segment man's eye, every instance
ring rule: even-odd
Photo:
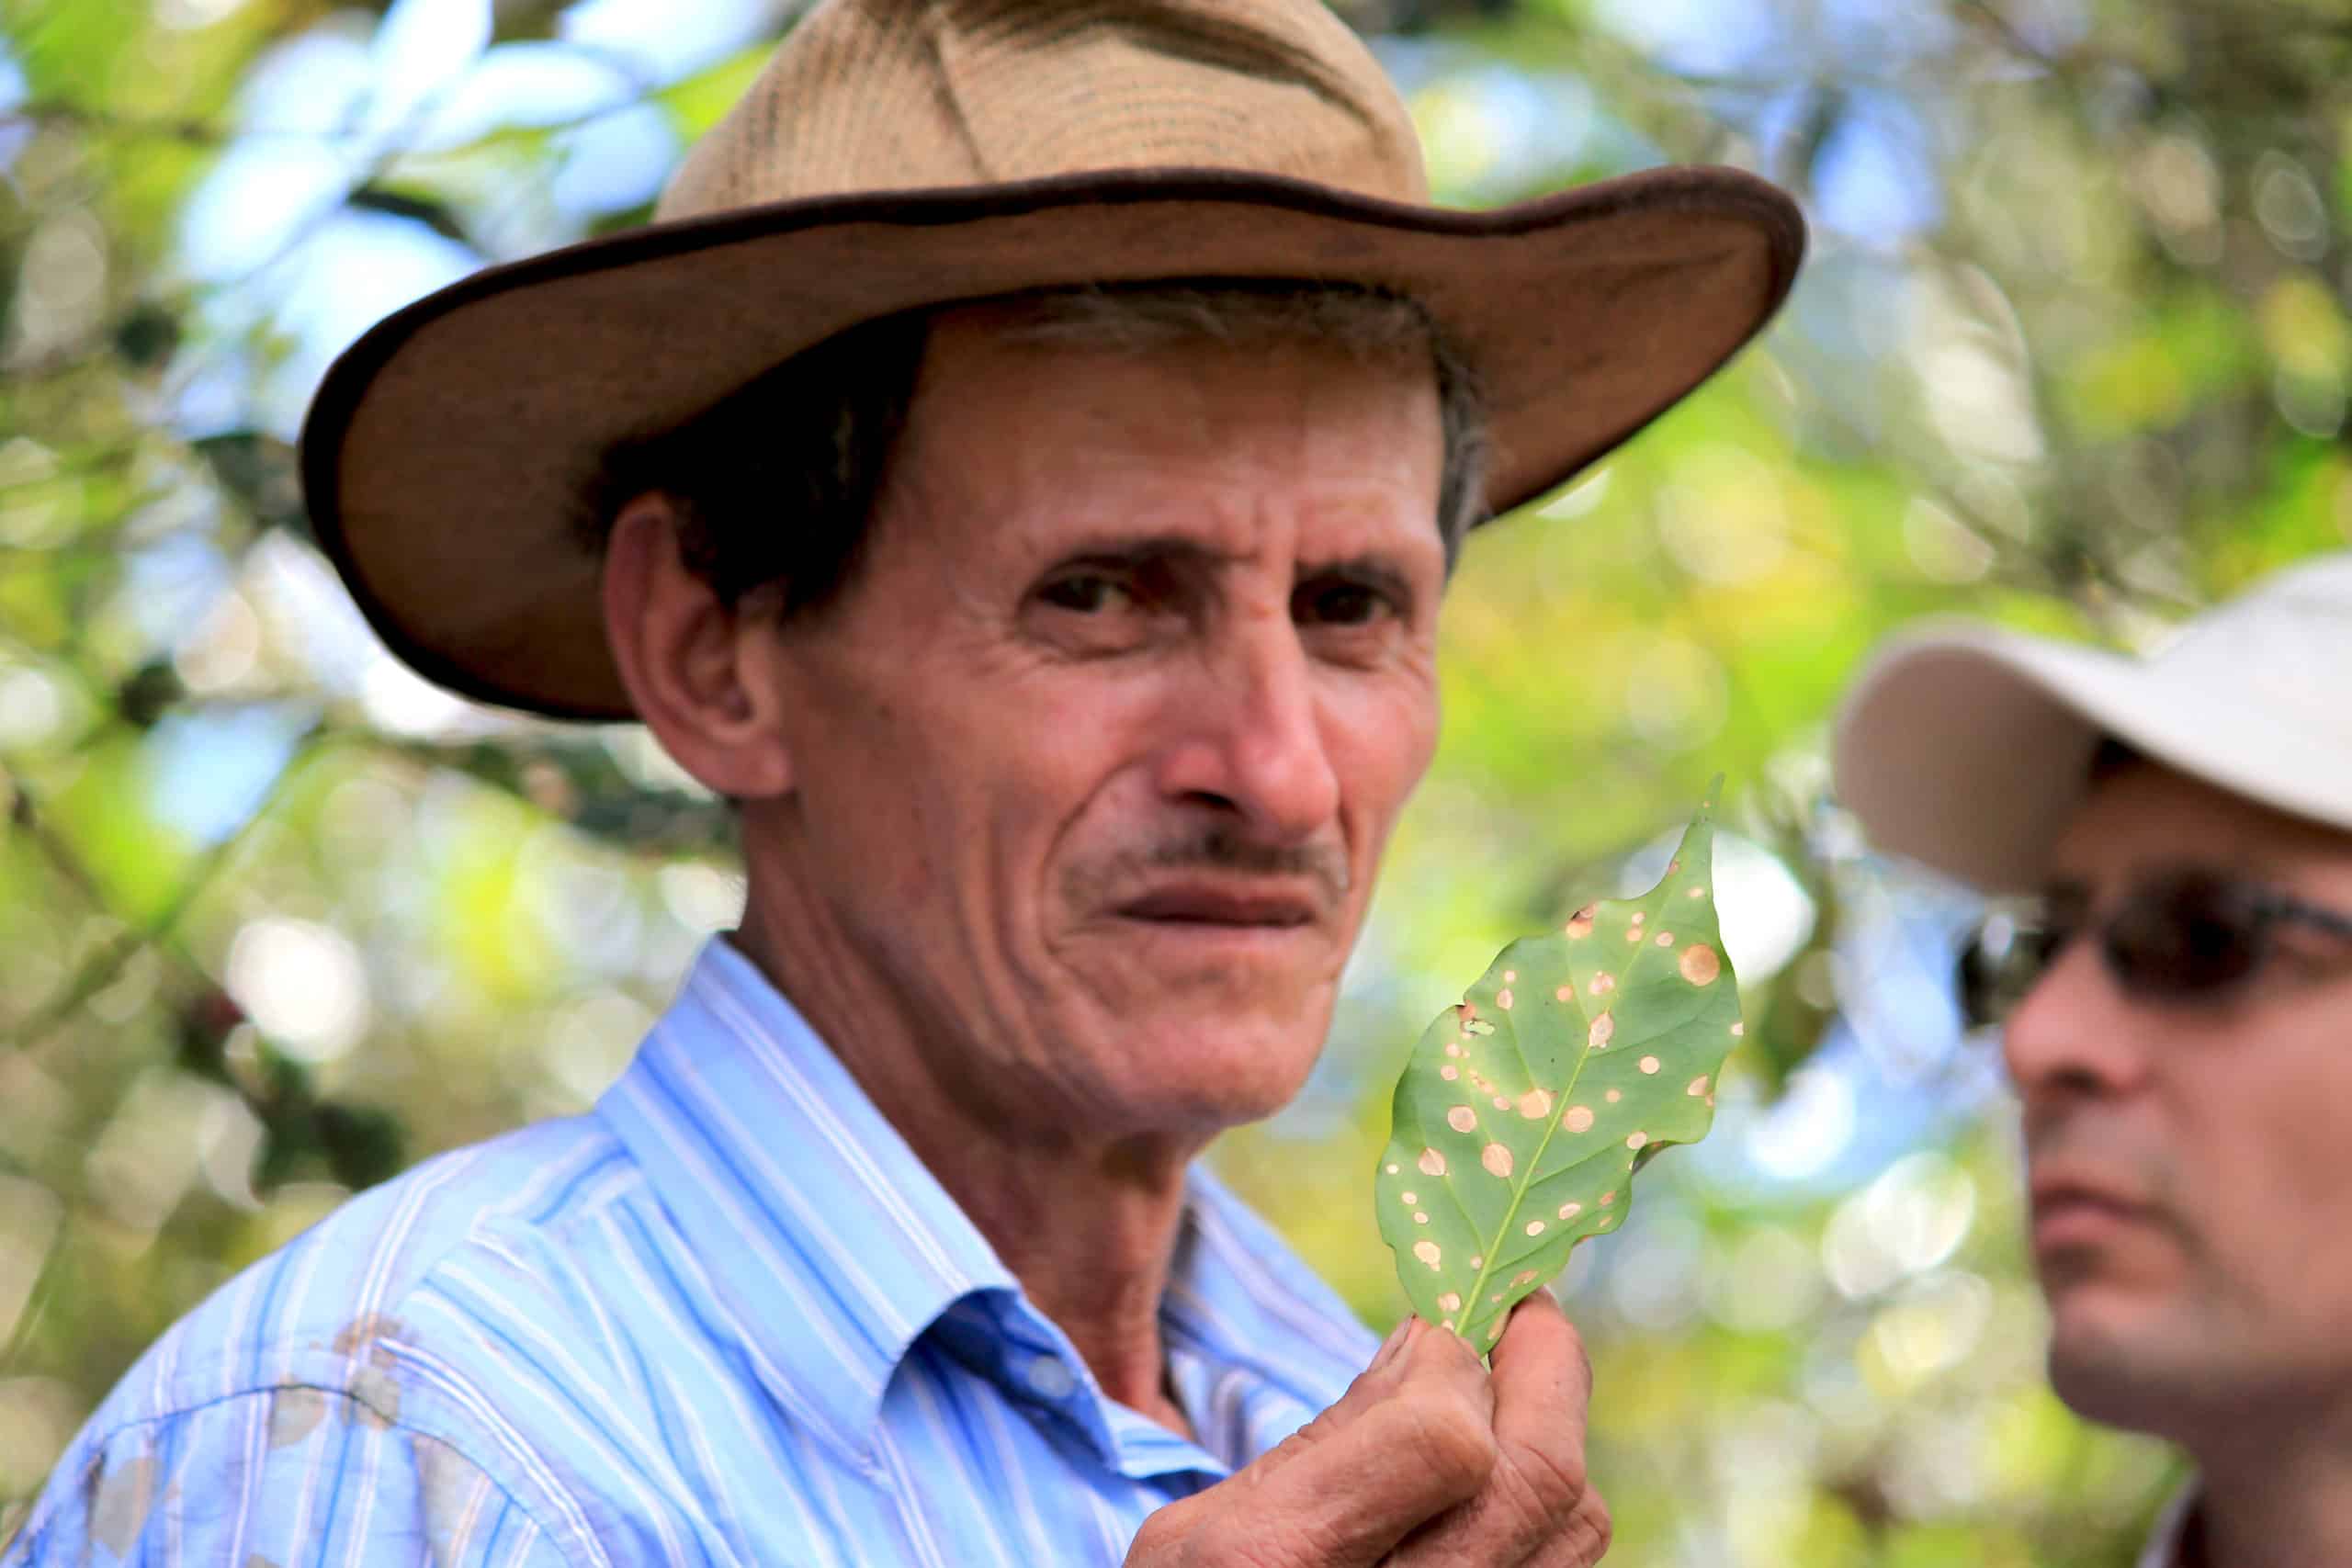
[[[1113,605],[1115,597],[1132,597],[1125,586],[1107,575],[1100,573],[1077,573],[1052,580],[1039,591],[1039,599],[1053,607],[1082,615],[1097,614]]]
[[[1371,585],[1352,582],[1333,582],[1304,586],[1294,598],[1295,613],[1300,620],[1328,625],[1357,626],[1369,624],[1395,613],[1395,605],[1385,594]]]
[[[2041,972],[2053,965],[2076,939],[2082,930],[2082,922],[2076,920],[2065,922],[2048,922],[2031,932],[2020,944],[2019,955],[2031,977],[2038,977]]]

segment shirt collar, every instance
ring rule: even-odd
[[[2189,1561],[2186,1551],[2195,1518],[2200,1488],[2192,1481],[2175,1495],[2160,1514],[2137,1564],[2137,1568],[2186,1568]]]
[[[716,938],[697,955],[678,997],[597,1106],[726,1298],[725,1308],[775,1398],[815,1425],[838,1450],[866,1468],[887,1385],[909,1349],[960,1302],[981,1295],[966,1309],[1061,1358],[1090,1395],[1072,1415],[1107,1453],[1136,1448],[1143,1436],[1109,1417],[1081,1362],[1060,1332],[1030,1307],[998,1255],[795,1008],[738,949]],[[1170,1342],[1287,1396],[1261,1419],[1295,1426],[1333,1402],[1365,1363],[1374,1344],[1350,1312],[1255,1215],[1198,1166],[1188,1179],[1186,1208],[1161,1317]],[[1148,1470],[1176,1466],[1175,1454],[1128,1457]],[[1192,1456],[1200,1450],[1159,1432]]]
[[[1161,1315],[1170,1337],[1194,1342],[1224,1365],[1244,1367],[1267,1383],[1308,1403],[1310,1416],[1334,1401],[1364,1368],[1378,1343],[1340,1297],[1299,1260],[1280,1235],[1201,1165],[1189,1175],[1186,1210]]]
[[[679,995],[597,1107],[727,1298],[727,1308],[773,1393],[796,1413],[819,1417],[820,1434],[863,1465],[867,1461],[886,1386],[909,1348],[950,1304],[975,1291],[1018,1289],[1003,1263],[800,1015],[739,950],[716,938],[696,957]]]

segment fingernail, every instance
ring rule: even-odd
[[[1369,1370],[1376,1370],[1385,1365],[1403,1349],[1419,1320],[1409,1316],[1396,1325],[1371,1363]]]

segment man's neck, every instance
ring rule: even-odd
[[[888,1022],[896,1013],[857,992],[858,964],[821,950],[821,933],[786,925],[753,908],[732,941],[793,1004],[1016,1278],[1034,1305],[1063,1329],[1107,1395],[1188,1438],[1194,1434],[1170,1390],[1159,1316],[1184,1210],[1186,1168],[1199,1141],[1159,1138],[1090,1142],[1057,1127],[1050,1136],[1027,1133],[972,1097],[935,1082],[922,1055]]]
[[[899,1123],[916,1152],[990,1244],[1036,1307],[1065,1331],[1107,1395],[1181,1435],[1194,1435],[1170,1391],[1159,1317],[1184,1205],[1182,1168],[1154,1151],[993,1146],[921,1121]]]
[[[2332,1427],[2318,1433],[2278,1423],[2266,1428],[2249,1427],[2245,1438],[2226,1446],[2200,1443],[2198,1516],[2187,1536],[2182,1568],[2301,1568],[2316,1563],[2352,1562],[2352,1433]]]

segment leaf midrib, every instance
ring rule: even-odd
[[[1476,1316],[1473,1310],[1485,1300],[1485,1286],[1500,1269],[1501,1241],[1506,1237],[1520,1211],[1526,1191],[1532,1186],[1544,1155],[1559,1129],[1559,1117],[1546,1112],[1544,1134],[1508,1204],[1502,1230],[1484,1247],[1484,1259],[1464,1314],[1461,1337],[1476,1346],[1469,1330],[1493,1315]],[[1532,1088],[1543,1088],[1526,1055],[1514,1021],[1510,1024],[1513,1049],[1520,1058],[1523,1074]],[[1648,956],[1654,946],[1645,934],[1620,975],[1620,987],[1630,985],[1634,965]],[[1589,1043],[1576,1056],[1576,1066],[1569,1079],[1557,1090],[1564,1103],[1580,1077],[1592,1053]],[[1661,877],[1653,893],[1665,905],[1664,891],[1672,878],[1670,873]],[[1589,1031],[1591,1020],[1584,1015],[1582,1002],[1577,1002],[1579,1018]],[[1634,906],[1646,916],[1653,911],[1637,900]],[[1572,961],[1569,969],[1571,994],[1575,996]],[[1508,1018],[1510,1010],[1500,1010]],[[1469,1211],[1463,1205],[1465,1218]]]

